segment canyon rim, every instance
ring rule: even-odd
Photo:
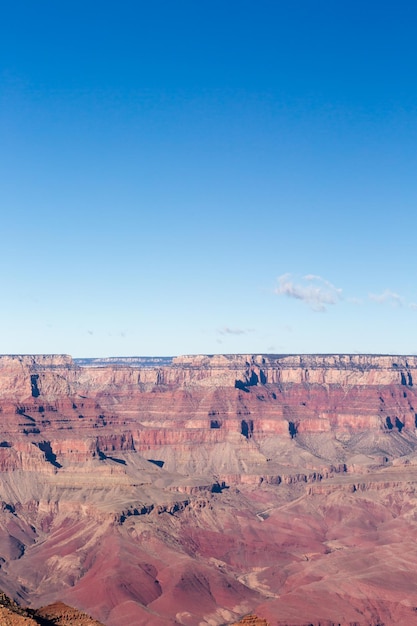
[[[417,492],[417,357],[385,355],[204,355],[150,358],[74,359],[66,355],[5,355],[0,357],[0,588],[20,604],[35,608],[60,601],[86,612],[107,626],[230,625],[250,613],[271,625],[338,624],[417,624]]]

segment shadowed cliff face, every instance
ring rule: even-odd
[[[236,622],[240,616],[252,612],[272,625],[315,623],[417,624],[414,595],[417,579],[412,562],[417,556],[412,538],[417,530],[415,514],[417,394],[417,357],[344,355],[222,355],[153,360],[152,365],[134,360],[77,365],[69,356],[0,356],[0,587],[17,600],[37,606],[61,599],[86,611],[108,626],[127,624],[222,624]]]

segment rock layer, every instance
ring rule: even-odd
[[[417,441],[417,357],[358,355],[226,355],[104,361],[74,361],[70,356],[0,356],[0,586],[16,600],[36,606],[61,600],[88,612],[108,626],[181,624],[186,625],[233,623],[250,611],[269,624],[417,624],[417,579],[414,572],[416,517]]]
[[[0,624],[3,626],[84,626],[103,626],[97,621],[92,619],[87,615],[76,610],[61,603],[56,603],[50,606],[42,608],[38,610],[24,609],[20,607],[8,597],[4,594],[0,592]]]

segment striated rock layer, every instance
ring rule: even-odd
[[[75,361],[67,355],[0,356],[0,588],[21,603],[36,607],[62,600],[85,611],[108,626],[182,624],[186,626],[232,624],[248,613],[256,614],[259,622],[274,625],[329,624],[417,624],[417,551],[413,539],[417,529],[417,357],[360,355],[220,355]]]
[[[97,621],[92,619],[87,615],[76,610],[61,603],[56,603],[50,606],[39,609],[40,610],[26,609],[20,607],[8,597],[4,594],[0,592],[0,624],[3,626],[34,626],[38,625],[43,626],[103,626]]]

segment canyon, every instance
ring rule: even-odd
[[[417,357],[384,355],[206,355],[96,359],[74,359],[67,355],[0,355],[0,589],[17,603],[34,610],[61,601],[88,614],[106,626],[224,625],[240,622],[287,626],[417,624],[417,491]]]

